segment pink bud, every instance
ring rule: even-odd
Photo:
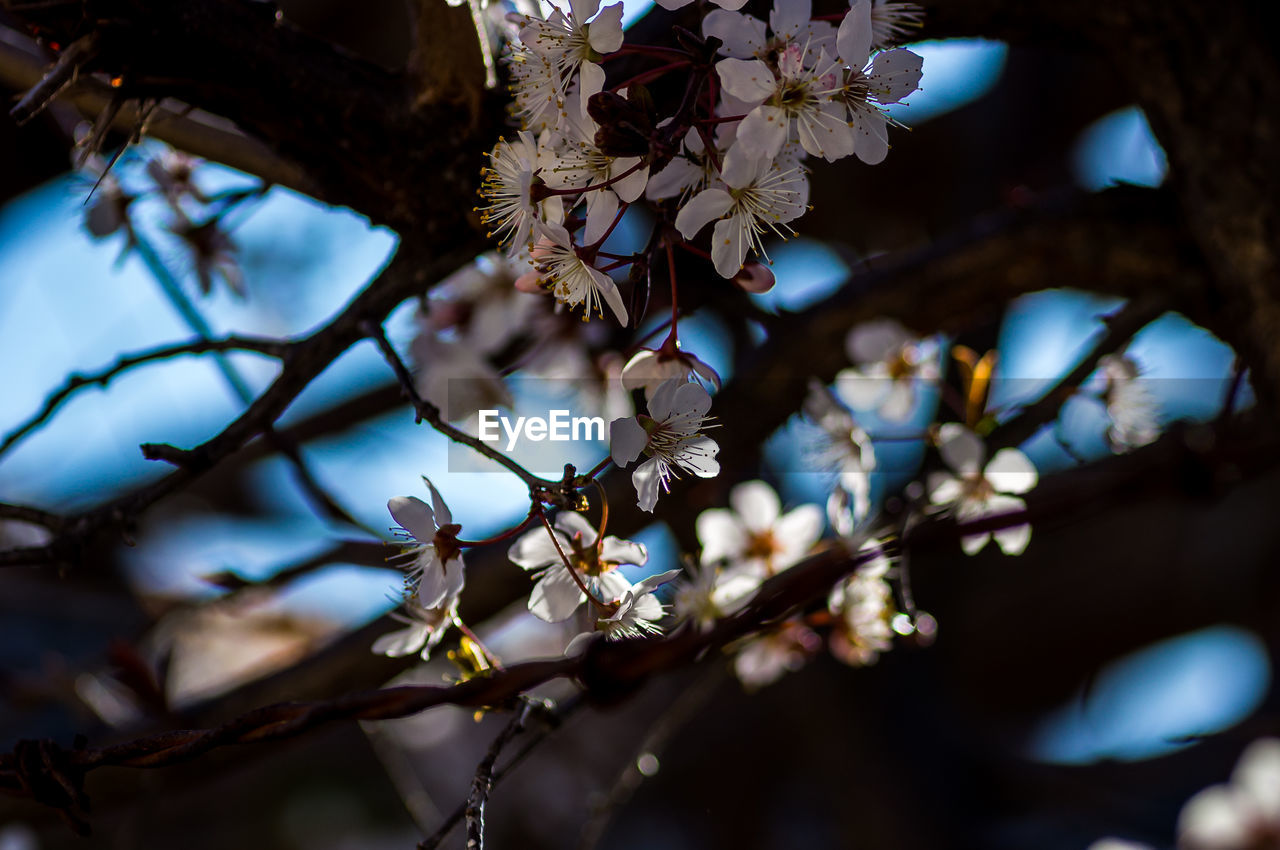
[[[537,294],[544,294],[547,290],[540,285],[541,277],[537,271],[529,271],[517,277],[514,282],[515,288],[522,292]]]
[[[735,285],[747,292],[758,294],[766,292],[772,289],[776,282],[775,276],[770,269],[759,263],[748,261],[732,279]]]

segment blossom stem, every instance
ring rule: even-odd
[[[607,494],[602,484],[597,480],[593,478],[592,482],[595,486],[600,496],[601,502],[601,518],[596,541],[597,561],[602,554],[609,514],[609,507]]]
[[[687,60],[689,55],[680,49],[653,45],[623,44],[611,55],[619,55],[626,54],[679,57]]]
[[[614,220],[600,238],[590,245],[583,248],[582,251],[587,251],[593,256],[597,253],[599,248],[608,238],[618,225],[629,206],[628,202],[621,202],[617,213]],[[637,165],[628,171],[628,174],[640,166],[640,162]]]
[[[674,255],[671,240],[667,239],[665,243],[665,249],[669,272],[671,291],[671,323],[670,330],[663,344],[664,349],[678,347],[678,320],[679,314],[677,278],[675,268]]]
[[[611,613],[607,605],[592,594],[585,583],[575,569],[564,551],[554,530],[543,511],[539,507],[537,514],[548,534],[564,566],[581,591],[596,607],[607,614]]]

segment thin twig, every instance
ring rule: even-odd
[[[8,114],[18,125],[22,125],[40,113],[57,97],[60,92],[74,81],[82,66],[96,58],[99,47],[99,37],[97,32],[92,32],[75,40],[64,49],[51,69],[33,86],[25,93]]]
[[[72,374],[62,386],[49,395],[39,411],[8,434],[0,444],[0,456],[49,419],[66,400],[79,390],[89,386],[97,385],[105,388],[111,380],[123,372],[140,365],[179,356],[231,351],[248,351],[283,360],[288,356],[292,343],[269,338],[256,338],[233,336],[220,339],[199,339],[183,343],[170,344],[123,356],[109,367],[88,375]]]
[[[518,463],[486,443],[446,422],[438,408],[419,394],[412,376],[403,361],[388,340],[380,323],[369,321],[361,325],[363,332],[377,344],[385,359],[394,371],[404,393],[413,405],[418,421],[425,421],[436,430],[455,442],[468,446],[484,456],[500,464],[515,474],[529,487],[531,494],[536,495],[557,489],[559,483],[536,476]]]
[[[0,503],[0,519],[16,520],[40,526],[56,532],[61,529],[65,521],[61,516],[31,506],[4,503]]]
[[[493,775],[496,762],[502,751],[514,738],[523,732],[533,705],[532,701],[524,699],[514,717],[494,740],[485,756],[477,767],[465,808],[466,832],[466,847],[470,850],[483,850],[484,840],[484,811],[493,783]]]
[[[553,732],[558,728],[585,703],[581,695],[576,695],[562,703],[557,711],[540,713],[543,721],[540,729],[532,734],[526,742],[502,769],[493,773],[491,784],[491,790],[499,785],[503,779],[509,775]],[[463,801],[441,824],[433,834],[419,843],[417,850],[435,850],[451,832],[466,816],[468,801]]]

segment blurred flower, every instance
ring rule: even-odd
[[[819,463],[834,468],[839,477],[827,504],[828,519],[836,533],[843,537],[850,537],[870,512],[870,474],[876,467],[874,449],[869,436],[825,386],[815,380],[810,383],[810,390],[803,406],[804,413],[823,433],[824,440],[819,452]]]
[[[976,434],[958,423],[945,423],[939,430],[939,451],[944,461],[956,474],[938,472],[930,475],[928,485],[930,502],[940,506],[954,506],[957,520],[961,523],[983,517],[1016,512],[1025,509],[1025,501],[1011,494],[1025,494],[1037,484],[1038,476],[1035,467],[1021,451],[1011,448],[999,450],[983,469],[986,447]],[[994,535],[997,544],[1006,555],[1017,555],[1024,551],[1030,540],[1031,526],[1024,524],[963,537],[960,545],[966,554],[977,554]]]
[[[920,340],[893,319],[879,319],[855,326],[846,337],[846,351],[856,366],[839,372],[835,384],[837,393],[854,411],[871,410],[885,420],[897,422],[908,420],[916,408],[918,385],[939,379],[936,344],[930,340]]]
[[[1107,439],[1114,452],[1123,453],[1150,443],[1158,438],[1161,430],[1159,422],[1159,404],[1142,378],[1140,368],[1136,361],[1125,355],[1106,355],[1099,360],[1099,366],[1106,381],[1103,397],[1112,422],[1107,431]]]
[[[579,579],[598,599],[609,600],[621,597],[631,585],[616,569],[621,564],[642,565],[649,559],[645,545],[610,536],[599,541],[597,532],[582,515],[565,510],[556,517],[553,530],[554,538],[543,528],[536,528],[522,536],[508,551],[509,560],[526,570],[535,573],[535,583],[528,602],[529,611],[547,622],[560,622],[569,618],[587,598],[579,584]],[[579,577],[576,581],[565,562],[565,558]]]
[[[716,564],[700,564],[688,558],[685,565],[687,575],[676,582],[673,599],[673,610],[678,621],[690,621],[698,631],[708,631],[717,620],[734,613],[744,606],[760,585],[760,577],[746,574],[742,569],[721,570]]]
[[[448,627],[456,619],[457,595],[447,599],[445,604],[430,607],[422,605],[419,597],[415,594],[404,599],[402,612],[393,612],[390,616],[406,624],[407,628],[381,636],[372,644],[372,652],[392,657],[400,657],[420,652],[422,660],[428,660],[431,651],[440,641]]]
[[[828,609],[836,618],[836,624],[829,638],[829,648],[837,659],[852,666],[864,666],[875,662],[880,654],[892,648],[892,631],[890,620],[895,612],[892,590],[886,578],[891,565],[889,558],[884,554],[878,541],[868,539],[858,551],[872,557],[830,592],[828,599]]]
[[[1264,738],[1252,742],[1242,754],[1232,774],[1230,783],[1212,786],[1197,793],[1182,807],[1177,826],[1179,850],[1257,850],[1280,847],[1280,739]]]
[[[719,450],[717,444],[702,433],[710,418],[707,414],[711,404],[711,397],[701,385],[673,380],[664,381],[648,404],[649,414],[617,420],[611,423],[610,445],[612,458],[619,467],[626,467],[643,452],[651,457],[634,470],[632,479],[641,509],[652,513],[660,490],[668,492],[670,479],[677,476],[682,469],[705,479],[719,474],[719,464],[715,457]]]
[[[822,511],[815,505],[805,503],[783,515],[779,497],[767,483],[757,480],[736,485],[730,492],[729,500],[732,509],[711,509],[701,513],[696,520],[697,535],[702,545],[701,563],[708,564],[724,561],[732,567],[740,567],[745,574],[763,578],[786,569],[800,560],[820,537],[823,525]]]
[[[735,674],[747,690],[756,690],[778,680],[787,672],[794,672],[802,668],[806,661],[816,653],[822,644],[821,638],[799,620],[790,620],[773,630],[749,639],[737,652],[733,664]]]

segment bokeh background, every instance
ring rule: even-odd
[[[1039,523],[1025,555],[963,557],[954,546],[923,550],[910,564],[917,602],[940,622],[932,647],[905,646],[856,671],[822,656],[776,685],[745,695],[719,658],[657,681],[620,707],[578,710],[495,794],[487,819],[492,847],[557,848],[597,839],[601,847],[1083,848],[1099,836],[1120,835],[1170,847],[1179,806],[1197,789],[1225,777],[1245,743],[1275,728],[1276,530],[1274,457],[1245,458],[1232,481],[1207,481],[1185,452],[1220,414],[1235,370],[1231,348],[1181,315],[1167,314],[1140,332],[1130,347],[1160,403],[1166,461],[1074,513]],[[443,438],[414,425],[377,350],[366,341],[350,350],[293,404],[279,424],[299,431],[307,467],[356,523],[336,522],[309,499],[286,460],[252,448],[145,515],[129,544],[90,553],[94,568],[52,573],[21,569],[0,573],[0,738],[121,736],[154,720],[123,681],[164,657],[166,712],[192,726],[274,698],[339,692],[388,680],[439,681],[444,663],[410,671],[370,657],[357,636],[385,633],[400,573],[386,567],[390,496],[421,493],[420,476],[430,476],[474,539],[497,532],[525,514],[524,491],[511,477],[451,469]],[[104,368],[121,354],[206,333],[293,336],[318,326],[379,268],[396,245],[396,234],[277,186],[227,217],[247,295],[199,292],[190,259],[166,227],[161,203],[139,202],[134,220],[155,251],[149,260],[125,248],[121,234],[95,239],[84,226],[92,177],[68,169],[77,116],[56,109],[22,129],[0,121],[0,198],[0,433],[21,424],[69,374]],[[1161,187],[1168,166],[1143,115],[1095,56],[958,39],[913,46],[926,59],[922,89],[892,113],[906,125],[884,166],[823,165],[799,237],[773,251],[778,288],[756,300],[767,311],[798,311],[831,295],[866,258],[925,245],[983,215],[1067,192]],[[338,727],[290,743],[232,750],[164,771],[104,771],[92,777],[95,837],[75,840],[50,813],[0,798],[0,848],[409,848],[465,796],[476,763],[503,721],[447,707],[410,720]],[[273,378],[275,364],[251,354],[158,362],[73,397],[46,426],[0,458],[0,500],[67,510],[93,506],[161,474],[136,448],[145,441],[190,445],[213,435]],[[1079,280],[993,307],[988,321],[951,341],[1001,354],[992,405],[1012,411],[1070,369],[1103,329],[1099,318],[1124,303]],[[280,2],[295,24],[392,68],[403,64],[409,48],[401,3]],[[1057,433],[1046,430],[1023,446],[1043,473],[1061,473],[1068,489],[1108,456],[1102,405],[1081,397],[1067,403]],[[806,461],[803,427],[792,422],[767,444],[759,471],[793,504],[823,500],[829,478]],[[730,379],[743,343],[730,321],[709,309],[688,322],[685,344]],[[481,628],[499,652],[537,654],[550,640],[516,602]],[[923,447],[886,444],[877,497],[905,483]],[[233,192],[256,182],[224,166],[202,164],[195,179],[206,193]],[[676,538],[659,523],[640,533],[658,570],[677,564]],[[127,188],[162,147],[148,140],[124,155],[115,170]],[[270,586],[225,601],[210,576],[226,572]],[[410,302],[387,323],[390,338],[406,351],[417,330]],[[639,31],[667,26],[662,14],[627,0],[629,22]],[[0,531],[9,545],[38,542],[38,530],[9,522]],[[481,573],[509,586],[520,573]],[[644,238],[638,223],[618,240]]]

